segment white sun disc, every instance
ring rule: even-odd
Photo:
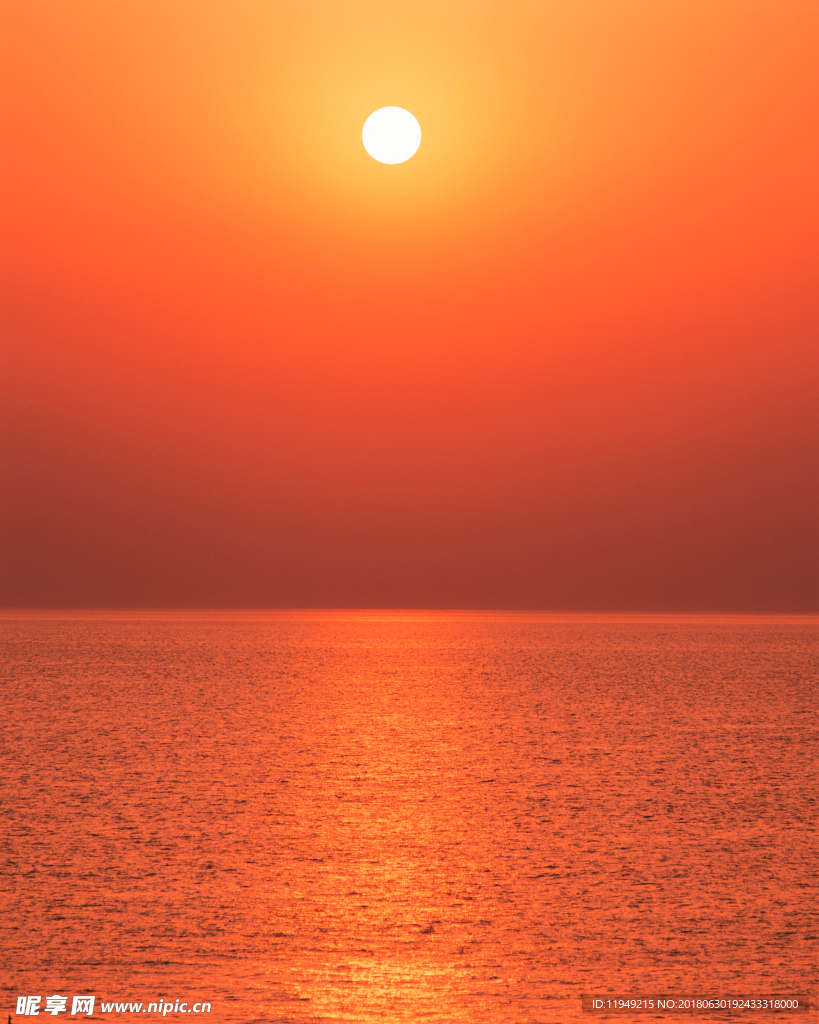
[[[372,113],[365,122],[362,131],[362,140],[367,153],[380,163],[395,164],[404,162],[412,157],[418,149],[421,141],[421,128],[415,117],[408,111],[399,107],[390,106],[381,108]]]

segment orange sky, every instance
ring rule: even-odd
[[[2,604],[19,605],[400,606],[801,611],[819,607],[817,447],[819,8],[813,0],[635,0],[328,2],[297,0],[0,0],[3,125]],[[422,148],[406,165],[378,165],[360,145],[367,114],[384,105],[404,105],[422,124]]]

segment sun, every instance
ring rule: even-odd
[[[362,129],[362,140],[365,148],[369,155],[379,162],[387,164],[396,164],[405,162],[413,156],[419,148],[421,140],[421,128],[415,117],[408,111],[399,107],[390,106],[378,109],[367,118]]]

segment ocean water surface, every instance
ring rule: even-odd
[[[817,619],[805,618],[326,612],[6,613],[1,616],[3,701],[0,828],[2,1012],[14,1015],[18,996],[94,993],[97,1018],[149,1020],[157,1016],[100,1012],[101,1000],[211,1002],[209,1020],[291,1022],[557,1022],[601,1019],[581,1013],[581,994],[756,995],[817,992]]]

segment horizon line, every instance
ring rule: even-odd
[[[272,615],[284,614],[410,616],[427,615],[444,616],[538,616],[562,618],[620,617],[643,618],[721,618],[734,619],[749,618],[819,620],[819,610],[814,611],[649,609],[581,609],[391,606],[267,606],[257,605],[237,606],[201,605],[70,605],[14,606],[0,606],[0,616],[16,617],[27,616],[109,614],[171,615],[175,614]]]

